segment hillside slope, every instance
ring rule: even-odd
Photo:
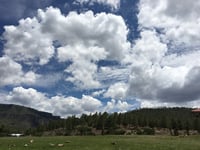
[[[6,128],[10,130],[11,131],[23,131],[26,129],[37,127],[37,126],[50,121],[55,120],[59,120],[60,118],[61,117],[53,116],[52,114],[35,110],[33,109],[22,106],[15,105],[9,104],[0,104],[0,124],[1,128]]]

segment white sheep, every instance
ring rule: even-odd
[[[52,143],[49,143],[49,145],[53,147],[54,146],[56,145]]]
[[[58,147],[63,147],[65,145],[63,144],[58,144]]]
[[[33,143],[35,141],[32,139],[31,138],[30,143]]]

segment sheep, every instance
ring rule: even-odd
[[[54,146],[56,145],[52,143],[49,143],[49,145],[53,147]]]
[[[61,147],[65,146],[63,145],[65,144],[59,144],[56,146]]]
[[[30,143],[33,143],[35,141],[32,139],[31,138]]]
[[[28,144],[24,144],[24,147],[28,147]]]

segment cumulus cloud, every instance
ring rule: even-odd
[[[103,111],[111,113],[114,112],[126,112],[126,111],[131,109],[133,106],[134,105],[129,104],[125,101],[117,100],[112,99],[112,100],[107,102],[106,106],[104,107]]]
[[[85,3],[93,4],[94,2],[107,5],[111,6],[113,9],[118,9],[120,5],[120,0],[76,0],[76,2],[78,2],[82,4]]]
[[[87,114],[95,112],[99,110],[102,105],[100,101],[90,96],[83,95],[81,99],[76,98],[74,97],[70,97],[56,96],[51,98],[52,108],[53,106],[53,112],[54,114],[63,116],[76,115]]]
[[[73,75],[72,77],[68,77],[66,80],[71,82],[80,87],[81,88],[96,88],[100,86],[100,84],[95,78],[95,76],[97,72],[97,66],[94,62],[98,61],[101,58],[105,58],[106,53],[103,49],[96,47],[91,47],[88,49],[85,47],[80,46],[74,47],[67,47],[58,48],[58,59],[59,57],[60,61],[69,60],[73,61],[73,64],[66,69],[65,72],[71,73]],[[96,54],[95,52],[96,50]]]
[[[41,32],[41,29],[40,24],[36,18],[28,18],[26,19],[21,19],[18,26],[5,26],[5,31],[3,35],[4,39],[6,40],[4,51],[6,55],[17,61],[23,61],[26,63],[37,62],[42,65],[48,63],[49,59],[53,56],[54,52],[54,48],[52,45],[52,40],[46,35]]]
[[[118,83],[116,83],[112,85],[108,88],[107,92],[105,93],[104,94],[105,97],[109,97],[113,99],[123,100],[126,99],[127,91],[127,84],[120,82]]]
[[[39,79],[39,75],[38,75],[31,71],[26,72],[26,73],[22,71],[22,66],[14,61],[10,58],[6,56],[2,56],[4,57],[0,57],[0,86],[11,85],[17,85],[22,83],[27,84],[34,84],[37,79],[38,77]]]
[[[130,44],[127,40],[127,36],[128,32],[126,25],[123,18],[121,16],[117,16],[113,14],[108,14],[104,13],[94,14],[91,10],[84,13],[78,14],[74,12],[69,13],[66,17],[62,15],[59,9],[54,8],[50,7],[45,11],[40,10],[38,15],[41,21],[42,31],[49,34],[53,39],[61,42],[62,47],[73,48],[79,48],[77,47],[86,48],[90,48],[99,50],[103,53],[103,48],[108,54],[107,58],[113,59],[117,59],[123,58],[124,54],[122,54],[130,48]],[[93,50],[99,54],[97,55],[87,53],[93,58],[102,57],[102,53],[99,57],[100,52]],[[61,58],[62,61],[65,58]]]
[[[147,0],[141,0],[139,4],[139,8],[138,21],[141,28],[156,28],[161,30],[164,34],[164,39],[170,42],[172,41],[174,45],[186,44],[191,46],[198,45],[199,45],[200,36],[198,35],[200,29],[199,27],[200,25],[199,19],[200,21],[199,13],[200,1],[194,1],[186,0],[180,3],[178,0],[156,0],[152,2],[153,1]]]
[[[16,61],[25,63],[29,65],[35,64],[46,65],[52,57],[57,56],[58,62],[72,62],[70,66],[64,71],[72,75],[65,80],[74,83],[77,87],[84,88],[97,88],[101,85],[96,76],[98,71],[97,62],[100,60],[106,59],[120,61],[124,58],[130,48],[130,44],[127,40],[128,29],[122,17],[111,14],[101,13],[95,14],[91,11],[79,14],[75,12],[71,12],[66,16],[62,14],[59,9],[50,7],[45,10],[38,10],[38,13],[36,17],[32,18],[21,19],[18,26],[5,26],[5,31],[3,36],[6,41],[4,48],[4,54]],[[57,48],[54,44],[55,40],[60,44]],[[57,53],[55,55],[55,49],[57,49]]]
[[[33,108],[42,111],[44,111],[52,113],[55,115],[60,115],[58,116],[64,117],[72,115],[80,115],[84,113],[87,114],[94,112],[100,111],[102,105],[101,101],[90,96],[84,95],[79,99],[74,97],[56,96],[52,97],[48,97],[47,94],[38,91],[32,88],[15,87],[12,91],[7,94],[5,93],[1,93],[0,96],[1,94],[0,102],[6,104],[15,104]]]
[[[34,89],[30,88],[26,89],[22,87],[15,87],[9,94],[5,96],[5,99],[3,99],[2,97],[1,102],[11,104],[23,105],[24,106],[29,107],[43,111],[51,110],[50,109],[50,103],[47,99],[46,95],[37,91]]]
[[[104,94],[106,90],[104,89],[100,90],[98,90],[92,93],[92,96],[95,97],[102,96],[102,94]]]
[[[82,98],[77,98],[70,96],[68,97],[60,95],[50,97],[46,94],[38,91],[32,88],[15,87],[12,91],[6,94],[7,93],[0,93],[1,97],[0,102],[6,104],[15,104],[33,108],[42,111],[53,113],[54,115],[58,115],[62,117],[65,117],[73,115],[77,115],[79,116],[84,113],[84,114],[88,114],[97,112],[102,111],[102,112],[106,111],[111,113],[112,112],[124,112],[134,107],[134,105],[129,103],[125,101],[111,99],[113,100],[109,101],[104,105],[101,101],[97,99],[87,95],[83,95]]]
[[[127,40],[127,36],[128,32],[124,21],[122,17],[111,14],[100,13],[95,15],[92,11],[90,11],[80,14],[75,13],[77,12],[72,12],[66,17],[57,9],[49,7],[46,11],[39,10],[39,16],[41,20],[42,31],[50,36],[54,40],[60,41],[61,45],[57,50],[58,52],[58,60],[61,62],[68,61],[72,61],[72,65],[65,70],[73,75],[66,80],[73,82],[78,86],[82,88],[97,88],[101,85],[97,80],[95,75],[97,72],[97,67],[96,63],[100,60],[105,59],[115,60],[119,61],[125,57],[125,53],[127,53],[130,48],[130,44]]]
[[[103,87],[102,84],[103,78],[108,80],[112,78],[122,80],[126,78],[122,74],[128,70],[124,68],[111,68],[107,67],[103,68],[97,65],[100,60],[107,60],[121,63],[129,52],[131,46],[127,39],[128,30],[124,20],[121,16],[117,16],[113,14],[109,14],[103,13],[95,14],[91,11],[89,11],[79,14],[75,12],[71,12],[66,16],[62,14],[59,9],[50,7],[45,10],[38,10],[37,16],[32,18],[21,19],[18,25],[5,26],[5,31],[2,36],[5,40],[4,49],[5,58],[4,56],[0,58],[1,68],[1,86],[26,84],[41,86],[45,87],[61,79],[62,74],[55,74],[51,75],[44,74],[39,75],[31,71],[24,72],[24,63],[31,68],[26,68],[26,70],[32,70],[31,65],[41,67],[48,65],[52,57],[56,57],[56,60],[60,63],[66,63],[70,62],[67,68],[63,72],[67,74],[66,81],[70,81],[80,89],[94,89]],[[89,113],[103,110],[102,102],[90,96],[84,95],[80,98],[61,96],[48,97],[47,95],[32,88],[15,87],[5,98],[6,102],[4,103],[12,103],[27,106],[41,110],[51,112],[57,115],[65,116],[74,114]],[[120,102],[120,101],[114,104],[118,106],[120,111],[126,109],[126,102]],[[108,91],[107,97],[116,97],[114,93]],[[101,95],[106,91],[103,88]],[[118,74],[115,70],[116,69],[120,70]],[[59,43],[56,47],[55,42]],[[110,78],[106,75],[110,74]],[[105,77],[100,77],[102,75]]]
[[[135,44],[133,47],[133,53],[129,56],[127,56],[125,62],[131,62],[131,72],[129,76],[128,89],[127,91],[128,95],[135,96],[137,100],[141,102],[141,107],[174,106],[191,106],[195,104],[199,101],[199,85],[197,81],[199,77],[199,68],[198,57],[200,48],[198,42],[200,37],[198,33],[199,31],[199,9],[195,9],[200,7],[199,1],[195,2],[184,1],[181,5],[178,1],[166,0],[162,1],[162,0],[151,1],[147,0],[141,0],[139,3],[139,8],[138,19],[141,38],[135,40]],[[188,13],[185,16],[185,10],[189,9]],[[173,10],[172,7],[178,8]]]
[[[59,9],[50,7],[45,10],[38,10],[37,16],[33,18],[21,19],[17,26],[6,26],[3,36],[6,41],[4,47],[4,56],[0,58],[0,86],[12,84],[17,85],[21,83],[28,83],[33,84],[41,81],[41,84],[47,82],[46,77],[55,82],[60,79],[60,74],[53,80],[54,76],[40,76],[31,71],[24,72],[21,63],[22,62],[30,66],[36,63],[42,66],[48,63],[53,56],[60,64],[63,63],[69,64],[62,70],[66,76],[65,80],[72,83],[80,90],[85,90],[97,91],[88,96],[84,95],[80,98],[65,96],[59,96],[49,97],[45,94],[31,88],[27,89],[20,87],[15,88],[5,97],[6,102],[30,106],[64,116],[98,111],[109,111],[107,112],[119,111],[123,112],[134,107],[126,99],[130,98],[135,99],[140,102],[142,107],[175,106],[193,106],[198,104],[200,97],[200,86],[199,82],[200,72],[200,47],[199,43],[200,19],[199,15],[200,2],[187,0],[181,3],[177,1],[167,0],[141,0],[138,5],[138,30],[140,34],[139,38],[134,39],[132,46],[127,39],[128,31],[127,27],[123,18],[119,16],[112,14],[101,13],[95,14],[91,11],[81,13],[71,12],[67,15],[63,15]],[[120,3],[119,1],[96,1],[95,2],[104,3],[114,6]],[[104,106],[100,100],[93,97],[102,97],[106,99],[111,99]],[[105,65],[101,65],[101,60],[108,61]],[[31,101],[28,95],[36,96]],[[115,61],[118,64],[113,65],[109,62]],[[188,10],[186,14],[184,10]]]

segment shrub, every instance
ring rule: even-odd
[[[154,135],[155,133],[155,132],[154,128],[146,127],[144,128],[143,129],[143,134],[146,135]]]

